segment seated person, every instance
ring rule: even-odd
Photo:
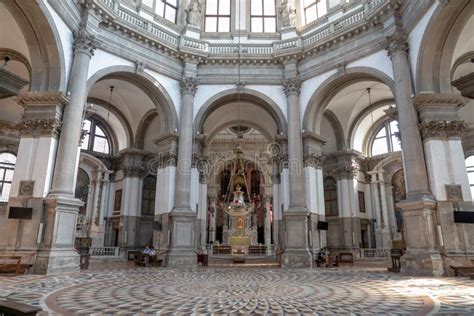
[[[149,255],[149,254],[151,250],[148,245],[146,245],[144,250],[141,252],[145,255]]]
[[[330,254],[329,249],[328,251],[327,247],[325,247],[321,249],[318,254],[318,261],[319,261],[324,263],[326,267],[329,266]]]

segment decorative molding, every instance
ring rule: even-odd
[[[22,180],[20,181],[19,190],[19,196],[33,196],[33,193],[35,181],[33,180]]]
[[[454,202],[463,202],[462,188],[461,185],[445,185],[445,186],[447,201]]]
[[[32,137],[48,136],[57,138],[59,136],[62,124],[60,120],[56,118],[50,119],[23,119],[17,123],[17,127],[20,132],[21,136]]]
[[[322,169],[322,163],[323,159],[321,154],[311,153],[307,153],[309,154],[305,154],[303,158],[304,163],[304,167],[311,167],[317,169]]]
[[[169,166],[177,166],[178,157],[176,152],[172,151],[167,151],[169,152],[161,152],[157,155],[156,160],[156,165],[157,169],[163,169]]]
[[[282,80],[283,89],[286,96],[293,95],[299,95],[301,90],[301,80],[298,78],[295,78],[291,79],[286,79]]]
[[[351,180],[357,177],[360,170],[360,167],[358,163],[352,162],[353,163],[348,163],[344,165],[339,167],[335,172],[335,175],[338,180],[346,179]]]
[[[395,32],[390,36],[386,37],[387,41],[386,49],[389,57],[392,57],[394,54],[399,53],[407,54],[409,49],[408,42],[407,43],[408,38],[407,34],[402,30],[398,28],[397,28]]]
[[[420,131],[424,141],[435,139],[460,139],[463,135],[467,128],[467,125],[462,121],[450,121],[452,122],[444,121],[424,121],[419,125]]]
[[[190,77],[183,77],[181,81],[181,93],[184,94],[189,94],[193,96],[196,94],[198,86],[198,81],[196,78]]]
[[[93,35],[88,32],[82,27],[77,31],[73,31],[73,50],[75,53],[80,52],[87,54],[91,57],[94,55],[94,51],[100,46],[101,42]]]
[[[63,107],[68,104],[69,98],[65,96],[65,94],[61,92],[29,92],[18,96],[13,100],[19,105],[26,109],[33,106],[40,107],[44,107],[59,106]]]
[[[123,171],[124,177],[127,178],[142,178],[145,174],[145,168],[144,168],[141,166],[134,165],[130,165],[128,166],[124,166]]]

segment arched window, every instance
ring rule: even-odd
[[[465,161],[467,171],[468,175],[468,179],[471,191],[471,196],[474,197],[474,155],[470,155]]]
[[[268,33],[272,33],[276,32],[276,9],[275,0],[253,0],[250,2],[251,22],[251,32]]]
[[[144,180],[142,195],[142,215],[154,215],[155,202],[156,188],[156,178],[153,176],[147,176]]]
[[[393,152],[400,151],[401,149],[401,145],[398,136],[399,129],[398,128],[398,122],[393,120],[394,121],[387,121],[380,127],[372,141],[370,151],[372,156]]]
[[[205,32],[230,32],[231,10],[231,4],[230,0],[206,0],[205,17]]]
[[[302,0],[303,4],[302,6],[304,13],[304,24],[308,24],[326,15],[328,10],[327,7],[327,1],[325,0]]]
[[[13,154],[5,152],[0,153],[0,202],[7,202],[10,194],[11,185],[12,183],[14,170],[16,162],[16,156]]]
[[[325,208],[325,212],[326,216],[337,216],[338,214],[337,188],[337,184],[335,179],[331,177],[328,177],[324,179],[324,190]]]
[[[103,129],[98,125],[96,121],[92,120],[85,120],[83,128],[86,134],[81,146],[81,149],[88,151],[96,152],[106,154],[110,154],[110,147],[108,138]]]
[[[162,17],[171,22],[176,23],[177,19],[178,0],[156,0],[154,4],[155,5],[154,10],[155,14]],[[145,2],[149,2],[149,0],[148,1]]]

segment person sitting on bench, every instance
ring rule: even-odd
[[[323,265],[326,267],[330,266],[329,265],[330,255],[329,249],[328,251],[327,247],[323,247],[318,254],[318,261],[325,264]]]
[[[148,244],[143,251],[144,259],[145,266],[148,266],[150,262],[154,260],[156,256],[156,252],[153,246],[149,247]]]

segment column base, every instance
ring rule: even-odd
[[[313,265],[313,259],[308,247],[308,210],[303,207],[290,207],[284,216],[285,234],[285,250],[282,256],[281,266],[285,268],[311,268]]]
[[[406,275],[423,276],[439,277],[445,275],[443,260],[439,253],[411,253],[409,252],[401,257],[401,272]]]
[[[170,215],[171,219],[171,244],[170,251],[167,258],[167,265],[170,267],[197,267],[197,257],[195,252],[196,248],[195,242],[196,242],[195,234],[196,224],[196,215],[191,209],[183,208],[184,209],[175,208]]]
[[[34,267],[33,273],[38,274],[52,274],[61,273],[76,272],[80,270],[80,255],[72,250],[62,250],[54,249],[56,250],[45,251],[41,251],[37,253],[36,259]]]

